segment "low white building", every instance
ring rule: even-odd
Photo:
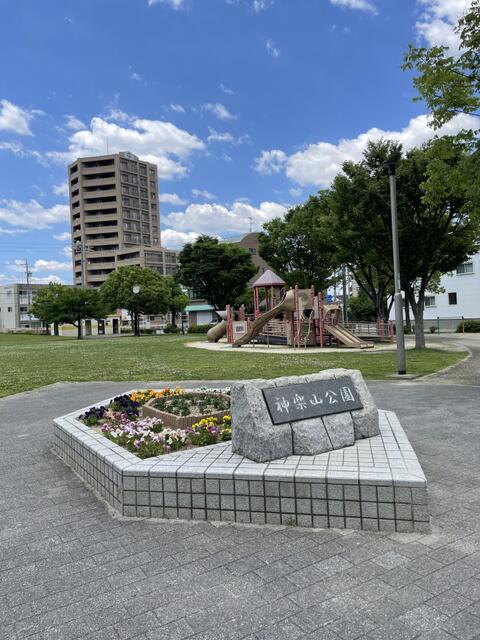
[[[425,324],[428,328],[429,320],[433,326],[438,321],[441,328],[456,328],[456,324],[463,319],[480,319],[480,253],[476,253],[465,263],[458,266],[456,270],[442,276],[440,284],[444,293],[427,293],[425,300],[425,310],[424,314]]]

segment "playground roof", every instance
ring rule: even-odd
[[[284,286],[287,284],[283,280],[272,271],[268,269],[252,284],[252,287],[279,286]]]

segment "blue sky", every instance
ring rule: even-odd
[[[66,164],[77,156],[126,150],[158,163],[161,195],[162,245],[177,248],[200,232],[230,237],[260,226],[330,183],[345,159],[359,160],[368,138],[390,137],[401,140],[408,148],[422,143],[432,135],[422,102],[414,103],[411,77],[399,68],[408,42],[456,44],[452,25],[471,0],[81,0],[24,0],[3,4],[0,41],[0,283],[22,280],[22,261],[29,260],[35,281],[71,281]],[[470,124],[469,117],[457,118],[446,131],[454,131]]]

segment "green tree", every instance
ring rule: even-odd
[[[344,163],[344,176],[336,177],[331,191],[332,205],[332,230],[342,259],[349,267],[361,288],[376,304],[377,313],[381,312],[378,302],[379,296],[390,293],[393,273],[390,216],[389,184],[384,162],[393,157],[398,162],[397,181],[399,236],[402,286],[415,318],[415,344],[417,348],[425,348],[423,317],[425,295],[429,288],[437,285],[439,275],[455,268],[478,248],[480,195],[477,177],[480,173],[480,154],[472,148],[466,149],[463,143],[453,138],[446,137],[434,140],[422,148],[412,150],[403,157],[400,145],[383,141],[368,144],[362,163]]]
[[[195,290],[217,310],[224,310],[227,304],[232,304],[245,291],[249,280],[256,274],[256,268],[251,259],[251,255],[246,249],[231,243],[221,243],[215,238],[203,234],[193,243],[186,244],[178,256],[179,265],[178,280],[187,287]]]
[[[126,309],[129,313],[131,318],[132,330],[135,336],[140,336],[139,318],[143,314],[167,313],[171,303],[169,288],[165,278],[150,268],[137,266],[124,266],[111,273],[100,288],[101,297],[110,308],[119,308]]]
[[[337,260],[348,267],[360,288],[370,299],[374,305],[376,319],[385,320],[388,314],[387,300],[392,291],[390,208],[388,179],[383,163],[388,160],[398,161],[401,156],[401,146],[392,142],[368,143],[362,162],[347,162],[343,163],[343,173],[336,177],[329,192],[325,194],[330,208],[329,230],[331,245],[335,248]]]
[[[449,121],[458,113],[480,115],[480,0],[473,0],[470,9],[460,20],[455,29],[460,41],[459,54],[454,56],[445,46],[435,46],[430,48],[410,46],[405,55],[403,69],[414,70],[419,74],[414,79],[414,84],[420,95],[417,100],[424,99],[431,111],[434,128],[438,128]]]
[[[294,207],[288,211],[284,218],[277,218],[264,225],[264,232],[259,235],[259,246],[261,255],[290,286],[297,285],[301,288],[307,288],[314,285],[317,290],[321,291],[327,288],[332,282],[332,275],[339,264],[335,259],[335,249],[332,245],[329,235],[327,217],[329,213],[328,203],[324,193],[314,196],[310,196],[305,204]]]
[[[74,325],[77,329],[77,339],[83,338],[82,329],[82,320],[89,318],[101,319],[108,314],[109,309],[102,299],[97,289],[83,289],[78,287],[64,286],[59,296],[60,316],[60,322]]]
[[[415,323],[415,348],[425,348],[423,314],[426,291],[437,289],[440,275],[454,269],[479,249],[480,221],[480,189],[478,183],[480,172],[480,152],[466,148],[462,141],[451,137],[443,137],[432,141],[422,148],[409,151],[398,167],[398,182],[399,232],[402,287],[413,312]]]
[[[50,283],[48,286],[39,290],[37,295],[33,301],[30,308],[30,312],[48,326],[54,324],[54,333],[58,336],[58,326],[61,321],[61,307],[60,303],[65,286],[55,283]]]
[[[190,300],[175,276],[165,276],[164,280],[169,292],[171,320],[172,325],[176,328],[176,313],[184,310]]]
[[[348,316],[350,321],[370,321],[376,319],[375,311],[375,307],[371,299],[364,291],[360,291],[358,295],[352,296],[348,299]]]

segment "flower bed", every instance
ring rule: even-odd
[[[210,416],[198,419],[192,424],[181,428],[169,426],[159,417],[142,415],[144,404],[166,399],[173,400],[180,397],[201,396],[205,404],[207,395],[214,396],[217,403],[218,392],[203,390],[188,394],[182,389],[178,388],[173,390],[167,389],[157,392],[149,389],[114,398],[108,406],[94,407],[78,418],[85,424],[99,431],[107,438],[143,459],[189,448],[214,444],[231,439],[231,418],[225,411],[219,416]],[[222,406],[229,405],[229,396],[222,393]],[[173,407],[183,407],[182,403],[173,403]]]
[[[162,420],[166,426],[176,429],[187,429],[205,418],[214,418],[220,423],[230,412],[230,397],[224,393],[200,390],[193,392],[179,392],[168,395],[157,396],[149,399],[142,408],[142,415]]]

